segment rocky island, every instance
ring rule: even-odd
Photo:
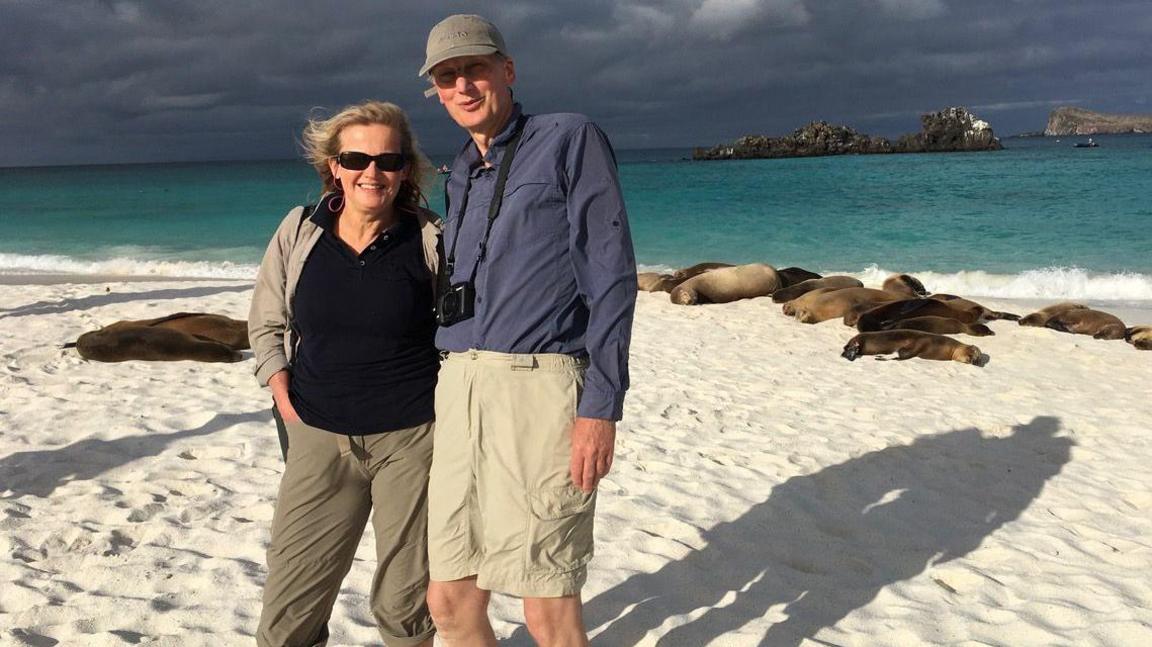
[[[833,155],[911,153],[1000,150],[1002,146],[987,122],[977,119],[963,107],[953,107],[948,109],[921,115],[921,132],[902,136],[894,142],[882,137],[861,134],[849,127],[830,124],[824,121],[813,122],[784,137],[746,136],[733,143],[709,148],[696,148],[693,153],[693,160],[747,159],[825,156]]]
[[[1111,134],[1152,133],[1152,115],[1131,115],[1102,113],[1076,107],[1062,106],[1053,110],[1050,114],[1044,135],[1050,136],[1088,135]]]

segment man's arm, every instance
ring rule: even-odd
[[[626,211],[619,185],[614,155],[606,136],[594,124],[586,123],[573,137],[567,158],[568,181],[567,203],[570,228],[569,246],[577,285],[590,313],[584,341],[590,362],[572,431],[571,475],[575,486],[590,492],[610,469],[614,451],[615,424],[622,416],[624,396],[629,385],[628,358],[637,287],[635,261]]]

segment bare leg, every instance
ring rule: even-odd
[[[475,576],[465,579],[450,581],[430,581],[428,591],[428,605],[440,639],[446,647],[495,647],[497,643],[487,614],[490,592],[477,588]]]
[[[584,627],[582,615],[582,601],[578,595],[564,597],[544,598],[524,598],[523,602],[526,621],[529,632],[540,647],[585,647],[589,644]]]

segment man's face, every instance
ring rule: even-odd
[[[470,132],[495,136],[507,120],[512,110],[511,86],[516,79],[513,60],[494,54],[490,55],[457,57],[439,63],[429,71],[440,101],[457,124]]]

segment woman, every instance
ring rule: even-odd
[[[405,113],[391,103],[367,102],[349,107],[329,119],[310,122],[303,133],[307,156],[321,177],[325,193],[316,206],[294,208],[282,222],[267,249],[258,274],[248,323],[259,383],[269,386],[287,437],[286,463],[276,504],[257,642],[261,645],[311,645],[325,642],[330,611],[371,513],[378,561],[371,592],[372,612],[387,645],[431,645],[434,630],[424,602],[428,573],[426,550],[426,489],[432,449],[433,399],[439,357],[434,346],[433,298],[438,217],[419,206],[420,185],[432,168],[418,149]]]

